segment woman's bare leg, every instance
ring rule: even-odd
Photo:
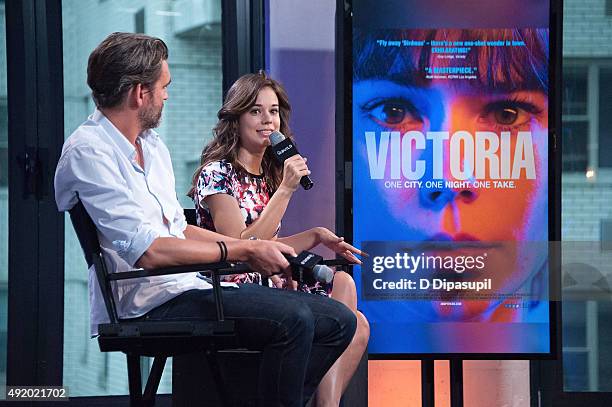
[[[334,283],[331,297],[336,300],[343,303],[355,313],[357,318],[357,328],[351,343],[326,374],[317,388],[316,399],[316,407],[338,407],[342,395],[349,383],[360,361],[368,343],[369,335],[369,325],[364,315],[356,309],[356,288],[351,276],[344,272],[337,272],[334,278]]]

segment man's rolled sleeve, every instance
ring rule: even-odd
[[[121,258],[122,257],[132,268],[151,245],[155,239],[159,237],[158,233],[151,229],[146,229],[141,231],[137,231],[134,235],[128,247],[122,250],[118,250],[124,242],[112,242],[115,249]]]
[[[59,209],[64,210],[69,210],[68,203],[76,203],[77,197],[83,204],[88,213],[96,225],[102,245],[117,252],[117,254],[131,266],[135,264],[159,235],[146,218],[143,209],[138,205],[119,170],[113,152],[87,145],[82,145],[74,147],[65,153],[56,173],[55,181],[57,202],[65,202]]]
[[[188,225],[184,213],[184,209],[180,208],[176,211],[175,222],[173,222],[178,226],[176,226],[178,230],[180,230],[183,235]]]

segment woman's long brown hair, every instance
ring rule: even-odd
[[[247,74],[239,78],[231,87],[227,93],[224,103],[218,113],[218,121],[213,130],[213,138],[204,148],[201,155],[200,165],[196,170],[192,179],[192,185],[187,195],[194,198],[198,179],[204,166],[214,161],[226,160],[240,173],[247,174],[246,170],[237,160],[238,152],[240,145],[239,136],[239,122],[240,116],[249,110],[256,102],[259,92],[266,87],[270,87],[275,93],[279,101],[280,131],[288,138],[294,139],[288,124],[291,109],[286,92],[281,84],[261,71],[255,74]],[[272,150],[269,146],[265,152],[262,162],[262,169],[271,194],[275,192],[282,180],[282,165],[275,160]]]

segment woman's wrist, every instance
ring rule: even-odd
[[[280,193],[282,195],[286,195],[287,197],[291,197],[292,194],[297,190],[297,186],[293,189],[285,185],[281,184],[277,190],[276,189],[275,195],[279,194]]]
[[[312,230],[314,234],[315,244],[315,246],[322,243],[323,239],[323,235],[325,230],[325,228],[321,227],[316,227],[312,229]]]

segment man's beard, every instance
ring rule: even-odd
[[[140,125],[143,131],[146,130],[156,128],[160,125],[162,113],[163,106],[159,107],[151,104],[147,107],[139,112],[138,118],[139,118]]]

